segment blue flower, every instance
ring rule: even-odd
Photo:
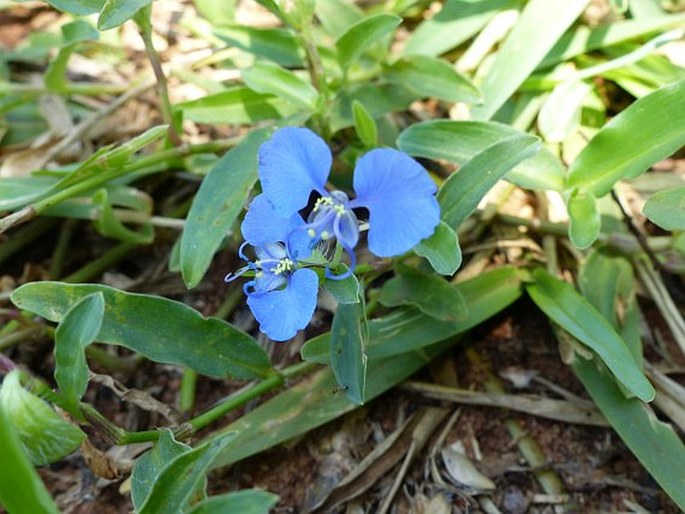
[[[311,252],[308,239],[303,231],[297,229],[305,224],[299,213],[288,217],[279,217],[264,195],[258,195],[252,202],[241,227],[245,242],[241,246],[239,254],[248,264],[236,273],[225,276],[225,281],[229,282],[249,271],[254,272],[254,278],[246,283],[243,288],[247,297],[247,303],[260,326],[260,330],[276,341],[283,341],[291,338],[308,324],[316,307],[318,286],[318,276],[313,270],[301,267],[300,259],[308,257]],[[252,261],[245,255],[244,250],[247,245],[253,246],[256,260]]]
[[[264,193],[276,215],[286,218],[294,215],[308,204],[311,193],[316,191],[320,196],[305,226],[300,226],[296,232],[306,231],[312,245],[319,241],[335,237],[351,257],[354,266],[353,248],[359,239],[359,225],[353,208],[366,208],[369,213],[368,245],[371,252],[380,257],[393,257],[410,250],[423,239],[432,235],[440,219],[439,205],[435,197],[436,187],[424,169],[409,156],[399,151],[387,148],[372,150],[359,159],[356,165],[353,180],[356,197],[350,201],[345,193],[338,191],[329,193],[325,188],[332,161],[331,153],[325,142],[313,132],[304,128],[286,127],[275,132],[271,139],[262,144],[259,151],[259,175]]]

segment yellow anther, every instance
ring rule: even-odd
[[[316,202],[313,211],[314,212],[318,211],[319,208],[324,205],[333,205],[333,201],[332,198],[328,197],[320,197]]]
[[[316,237],[316,233],[314,229],[310,228],[309,228],[307,232],[310,238],[314,238]]]
[[[321,239],[326,240],[330,238],[331,236],[329,232],[327,231],[322,231],[321,234]]]
[[[292,270],[294,265],[293,261],[287,258],[283,258],[285,259],[280,260],[277,266],[271,270],[273,274],[279,275]]]

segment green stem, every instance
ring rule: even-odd
[[[54,278],[61,276],[67,251],[73,235],[76,224],[76,221],[72,219],[67,219],[62,226],[59,235],[57,243],[53,252],[49,270],[49,277]]]
[[[12,332],[6,335],[0,336],[0,351],[2,351],[29,338],[45,333],[45,327],[35,326]]]
[[[106,252],[95,260],[91,261],[80,269],[62,279],[63,282],[72,283],[85,282],[98,275],[128,255],[131,251],[137,247],[137,244],[125,242],[118,245]]]
[[[171,143],[175,146],[180,146],[182,141],[176,129],[176,125],[174,122],[172,106],[169,97],[167,80],[163,70],[160,58],[154,46],[152,39],[152,26],[151,21],[152,3],[138,12],[134,19],[138,26],[140,34],[143,40],[147,55],[156,78],[158,92],[160,99],[162,116],[164,121],[169,127],[168,132]]]

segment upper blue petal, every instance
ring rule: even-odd
[[[261,294],[252,294],[248,296],[247,302],[255,318],[259,322],[261,331],[274,341],[284,341],[294,337],[298,330],[305,328],[311,319],[317,303],[318,278],[315,272],[309,269],[299,269],[289,277],[286,287],[281,290],[276,290]]]
[[[260,194],[253,199],[251,203],[248,211],[241,226],[241,231],[246,242],[256,247],[261,247],[273,242],[287,242],[290,234],[294,230],[305,225],[304,221],[300,215],[296,213],[290,216],[286,217],[279,216],[265,194]]]
[[[391,149],[377,149],[369,152],[358,160],[353,177],[353,184],[357,197],[350,203],[351,207],[366,207],[369,211],[369,224],[368,245],[371,252],[380,257],[387,257],[399,255],[411,249],[423,239],[432,235],[440,220],[440,208],[435,196],[437,188],[427,173],[417,162],[407,155],[399,151]]]
[[[292,127],[278,129],[269,140],[262,144],[259,150],[259,175],[264,193],[272,204],[279,215],[285,217],[290,216],[306,206],[311,192],[315,190],[324,195],[324,186],[330,171],[332,160],[330,149],[321,138],[309,129]]]

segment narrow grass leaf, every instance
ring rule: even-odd
[[[316,107],[318,93],[312,85],[288,70],[273,62],[256,62],[251,68],[243,70],[242,77],[247,86],[259,93],[270,94],[288,101],[301,109],[313,111]]]
[[[189,452],[192,448],[185,444],[176,441],[173,436],[172,431],[167,429],[162,431],[161,435],[153,447],[136,460],[131,475],[131,497],[133,504],[136,509],[140,509],[146,499],[150,494],[154,484],[158,480],[161,473],[166,466],[175,458],[182,454]]]
[[[621,439],[663,489],[680,508],[685,511],[685,446],[678,435],[671,426],[659,420],[650,408],[635,398],[627,398],[608,374],[600,372],[595,362],[576,358],[572,366],[575,373],[596,405],[602,412]]]
[[[257,179],[257,154],[259,146],[268,138],[270,132],[264,128],[252,132],[237,146],[224,155],[204,179],[190,209],[182,236],[180,252],[182,274],[184,281],[189,288],[195,287],[202,279],[216,251],[242,210],[244,202]]]
[[[149,494],[140,509],[138,514],[156,514],[164,512],[182,512],[186,510],[190,501],[198,486],[202,481],[211,464],[232,439],[230,434],[225,437],[185,452],[172,459],[162,470],[157,479],[152,485]]]
[[[414,248],[414,252],[419,255],[426,258],[437,273],[444,275],[453,275],[462,263],[462,254],[460,249],[457,235],[453,229],[443,221],[437,226],[433,235],[423,240]]]
[[[24,449],[34,465],[39,466],[45,465],[58,461],[76,450],[85,438],[85,434],[76,426],[63,419],[48,403],[25,389],[20,383],[20,371],[14,370],[4,377],[0,390],[0,408],[14,426]]]
[[[210,497],[200,503],[189,511],[189,514],[224,514],[229,513],[252,514],[268,514],[278,501],[279,497],[272,493],[257,489],[245,489],[242,490]]]
[[[94,225],[97,231],[103,236],[115,238],[123,242],[129,242],[143,245],[151,243],[154,239],[154,229],[151,223],[143,223],[139,231],[127,228],[119,219],[114,211],[107,189],[103,188],[98,191],[93,195],[92,200],[98,216],[94,221]]]
[[[476,103],[482,99],[477,87],[468,79],[458,73],[448,61],[432,57],[419,55],[411,55],[396,62],[384,70],[383,75],[388,81],[402,85],[414,91],[422,97],[432,97],[453,102]]]
[[[526,138],[533,137],[507,125],[491,122],[434,120],[413,124],[402,132],[397,140],[398,148],[411,155],[433,159],[444,159],[454,163],[463,164],[495,143],[514,136]],[[520,186],[532,189],[546,189],[559,190],[563,188],[564,167],[559,159],[543,146],[534,156],[520,163],[507,173],[506,179]]]
[[[620,382],[639,398],[644,401],[652,401],[655,395],[654,389],[635,362],[627,346],[608,321],[584,298],[569,284],[552,276],[540,268],[533,273],[534,282],[526,286],[528,293],[537,306],[551,319],[591,349],[595,351]]]
[[[560,38],[584,10],[590,0],[531,0],[525,5],[518,22],[500,48],[489,72],[480,87],[485,101],[481,104],[473,107],[472,114],[475,119],[485,120],[490,119],[539,64]],[[539,20],[546,20],[542,25]]]
[[[337,40],[335,44],[338,51],[338,60],[342,68],[346,68],[352,63],[381,38],[396,28],[402,21],[400,17],[394,15],[383,13],[367,17],[356,23],[347,30]]]
[[[2,406],[0,406],[0,452],[2,456],[3,463],[0,467],[0,506],[5,507],[11,514],[59,514],[59,510],[53,501],[46,488],[23,449],[20,439],[11,420]]]
[[[579,127],[583,101],[593,88],[583,81],[571,81],[558,84],[541,107],[538,117],[538,127],[542,136],[546,141],[560,143],[564,141]]]
[[[55,379],[62,394],[73,404],[77,404],[85,392],[87,387],[89,371],[87,365],[85,355],[85,348],[96,340],[101,328],[104,315],[104,296],[98,292],[85,297],[75,304],[66,314],[55,332]]]
[[[367,353],[371,363],[376,359],[421,349],[464,332],[489,318],[515,301],[522,293],[521,282],[526,274],[515,267],[504,266],[483,274],[454,286],[461,293],[468,308],[466,318],[456,322],[443,322],[422,313],[416,308],[397,309],[389,315],[369,321],[369,342]],[[330,358],[330,332],[311,339],[302,347],[301,354],[304,360],[326,364]]]
[[[486,148],[471,159],[445,181],[438,192],[437,197],[441,207],[441,219],[451,227],[458,227],[476,208],[481,200],[492,187],[512,169],[521,162],[532,157],[540,151],[541,147],[540,140],[536,136],[519,134],[496,142]]]
[[[440,321],[450,323],[462,321],[467,318],[468,309],[463,296],[459,290],[440,277],[421,273],[412,268],[405,267],[399,269],[399,274],[385,283],[382,288],[379,300],[384,306],[392,307],[412,305],[416,307],[424,314]]]
[[[570,166],[567,176],[567,187],[586,190],[598,197],[607,194],[618,180],[633,178],[639,175],[652,165],[676,152],[685,142],[685,79],[662,88],[636,101],[605,125],[590,141]]]
[[[86,296],[101,292],[105,300],[105,314],[98,340],[104,343],[120,345],[140,353],[153,361],[187,366],[204,375],[215,377],[232,376],[236,378],[250,379],[263,377],[272,372],[268,356],[254,339],[225,321],[215,318],[205,318],[198,312],[185,304],[156,296],[124,292],[104,285],[88,284],[69,284],[45,281],[28,283],[14,291],[11,298],[18,307],[38,314],[54,322],[61,322],[72,307]]]
[[[448,0],[434,17],[423,22],[411,33],[404,50],[405,55],[418,55],[437,56],[455,48],[478,33],[498,11],[512,7],[518,3],[514,0],[481,0],[476,2],[467,0]]]
[[[339,385],[344,391],[348,399],[352,402],[359,405],[363,404],[367,374],[367,363],[366,348],[368,336],[364,316],[363,304],[359,301],[355,303],[341,303],[336,310],[331,327],[331,367]]]
[[[666,230],[685,230],[685,187],[678,187],[660,191],[654,194],[648,199],[643,208],[643,212],[653,223]]]
[[[596,205],[596,200],[593,194],[575,189],[569,197],[567,206],[569,217],[569,236],[572,242],[577,248],[584,249],[588,247],[596,240],[599,235],[601,227],[601,217]]]
[[[616,21],[594,28],[589,28],[585,26],[580,26],[562,36],[539,65],[538,69],[546,68],[558,63],[592,51],[604,48],[633,39],[640,38],[655,32],[685,23],[685,14],[681,14],[652,16],[644,18],[621,21]]]

